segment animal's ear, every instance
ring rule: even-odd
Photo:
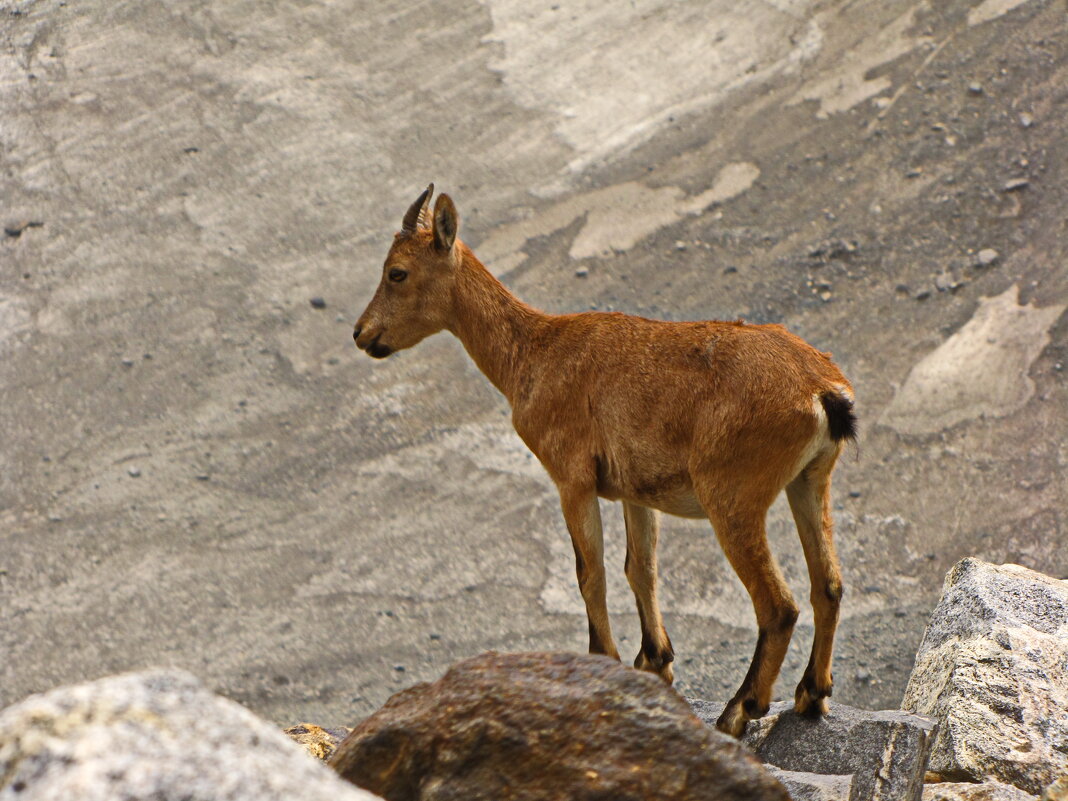
[[[431,182],[410,207],[404,217],[402,223],[402,233],[411,233],[415,231],[420,227],[429,227],[429,222],[427,219],[427,211],[429,207],[429,203],[434,191],[434,186]]]
[[[438,249],[445,251],[451,250],[456,238],[458,227],[458,216],[456,208],[450,197],[446,194],[442,194],[437,199],[434,210],[432,231],[435,245]]]

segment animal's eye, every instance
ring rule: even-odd
[[[388,276],[391,281],[396,282],[400,282],[406,279],[408,272],[399,268],[392,268],[389,272]]]

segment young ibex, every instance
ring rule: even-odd
[[[825,713],[832,687],[831,658],[843,586],[832,538],[829,477],[845,441],[856,437],[852,387],[829,357],[779,326],[714,321],[674,323],[614,313],[544,314],[514,297],[457,237],[458,216],[451,198],[441,194],[428,217],[433,184],[410,207],[385,261],[381,283],[353,330],[357,347],[380,359],[442,330],[450,330],[511,405],[515,430],[555,481],[576,555],[578,582],[588,615],[590,651],[619,659],[607,612],[602,533],[598,497],[622,501],[627,536],[626,574],[636,599],[643,639],[634,665],[673,682],[673,650],[662,620],[656,595],[658,512],[710,520],[725,554],[751,596],[759,628],[755,653],[746,677],[717,722],[720,730],[739,737],[747,721],[765,715],[799,610],[767,544],[765,512],[785,487],[810,573],[815,632],[811,658],[795,693],[797,711],[815,716]]]

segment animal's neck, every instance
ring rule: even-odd
[[[462,259],[456,284],[452,319],[448,328],[462,343],[479,368],[510,402],[514,403],[532,346],[548,319],[547,315],[527,305],[513,295],[489,272],[466,246],[460,244]]]

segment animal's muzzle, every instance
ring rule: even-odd
[[[361,342],[361,336],[364,332],[364,328],[357,323],[353,333],[353,338],[358,348],[365,351],[366,353],[374,358],[384,358],[392,354],[393,349],[386,345],[379,342],[381,331],[371,339],[365,339]]]

